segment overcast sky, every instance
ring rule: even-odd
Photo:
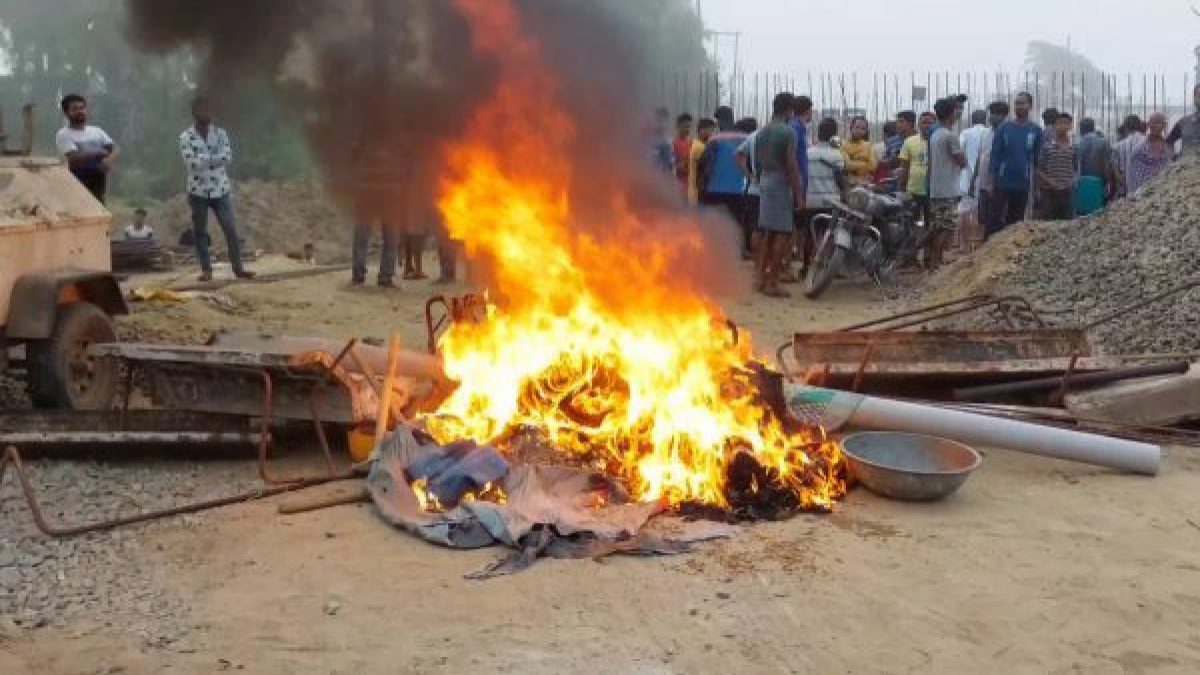
[[[919,70],[1020,70],[1027,41],[1038,39],[1064,44],[1070,34],[1072,48],[1088,56],[1099,68],[1112,72],[1161,73],[1176,78],[1193,71],[1196,61],[1193,51],[1200,42],[1200,18],[1192,14],[1186,0],[908,0],[701,0],[704,19],[711,30],[741,32],[741,61],[745,71],[781,71],[799,74],[809,70],[868,73]],[[727,68],[733,53],[731,42],[725,42],[719,52]]]

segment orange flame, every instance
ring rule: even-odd
[[[486,130],[470,133],[446,150],[449,169],[441,184],[439,206],[451,237],[464,241],[471,259],[486,262],[492,283],[505,295],[500,305],[490,305],[484,322],[454,324],[440,342],[446,373],[460,385],[425,424],[439,441],[467,438],[490,442],[523,425],[537,429],[556,447],[626,479],[637,499],[727,505],[726,470],[735,452],[748,451],[796,496],[802,507],[827,508],[845,491],[840,450],[817,430],[791,434],[761,401],[752,383],[750,345],[734,345],[713,301],[681,282],[672,267],[704,252],[705,240],[698,226],[683,214],[668,216],[677,220],[669,243],[650,240],[630,255],[645,229],[635,209],[616,195],[605,235],[579,228],[569,195],[573,172],[567,149],[577,130],[556,100],[556,81],[541,62],[538,45],[521,31],[519,17],[507,0],[453,0],[473,28],[473,49],[498,64],[500,83],[486,107],[493,121]]]

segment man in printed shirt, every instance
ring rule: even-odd
[[[1117,197],[1123,197],[1127,195],[1127,181],[1130,171],[1130,160],[1134,151],[1146,138],[1146,126],[1138,115],[1129,115],[1124,120],[1119,130],[1120,138],[1113,148],[1113,162],[1117,183]]]
[[[232,160],[232,150],[226,130],[212,124],[212,116],[209,102],[203,96],[193,100],[192,109],[194,124],[180,134],[180,150],[188,173],[187,184],[189,204],[191,208],[195,246],[202,271],[200,281],[211,281],[213,274],[207,233],[208,213],[211,209],[215,214],[228,246],[229,257],[235,276],[240,279],[254,278],[255,273],[243,267],[241,244],[237,231],[232,204],[231,183],[226,170]]]

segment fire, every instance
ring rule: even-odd
[[[425,423],[439,442],[465,438],[494,443],[523,428],[536,429],[544,440],[579,461],[625,479],[637,499],[729,506],[728,468],[738,452],[748,452],[801,507],[827,509],[845,491],[841,450],[817,429],[790,429],[765,405],[755,384],[750,344],[734,339],[711,299],[678,279],[678,266],[703,252],[706,240],[685,214],[652,214],[656,218],[672,218],[673,238],[645,239],[644,217],[618,194],[605,212],[613,214],[600,235],[581,227],[569,194],[574,175],[567,148],[577,130],[556,100],[556,81],[541,63],[538,45],[520,32],[519,17],[507,0],[454,0],[474,29],[473,48],[498,63],[500,83],[486,109],[492,122],[447,149],[449,169],[441,184],[439,206],[451,236],[465,242],[471,259],[485,262],[492,284],[503,293],[479,323],[453,324],[440,343],[446,372],[459,386]]]

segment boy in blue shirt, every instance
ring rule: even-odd
[[[740,225],[745,203],[744,177],[738,165],[736,156],[738,150],[748,137],[747,133],[732,127],[710,137],[700,161],[699,178],[699,200],[702,205],[726,209],[732,220]],[[742,228],[742,257],[750,255],[751,244],[749,231]],[[718,126],[723,123],[718,119]]]
[[[992,205],[992,216],[985,232],[988,237],[1023,219],[1028,205],[1032,180],[1044,138],[1043,130],[1028,119],[1033,103],[1033,96],[1027,92],[1021,92],[1015,98],[1013,108],[1016,117],[1001,125],[994,134],[989,168],[993,178]]]

